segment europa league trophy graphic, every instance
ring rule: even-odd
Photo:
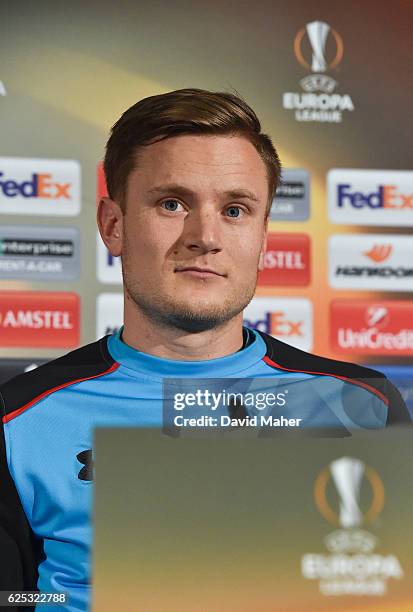
[[[314,72],[325,72],[327,68],[325,57],[325,48],[327,37],[330,27],[327,23],[319,21],[314,21],[306,25],[307,34],[313,51],[311,69]]]
[[[347,457],[343,457],[330,463],[330,471],[340,498],[340,502],[339,521],[341,526],[345,528],[361,526],[363,516],[358,503],[360,488],[365,467],[364,463],[361,460]]]

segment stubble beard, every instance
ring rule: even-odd
[[[136,308],[144,314],[152,323],[165,328],[175,328],[190,333],[198,333],[222,326],[243,311],[253,298],[255,291],[255,284],[245,288],[240,294],[233,294],[224,298],[220,304],[205,305],[187,302],[161,294],[156,287],[152,287],[144,293],[138,283],[128,274],[128,266],[123,263],[122,268],[124,286],[126,290],[126,299],[132,300]]]

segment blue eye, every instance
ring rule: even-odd
[[[235,218],[239,217],[241,212],[242,212],[240,208],[236,206],[230,206],[226,211],[229,217]]]
[[[178,206],[183,206],[177,200],[173,199],[170,199],[166,200],[161,203],[163,207],[167,210],[171,212],[174,212],[178,210]]]

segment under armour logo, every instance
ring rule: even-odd
[[[92,449],[88,449],[80,452],[76,456],[79,462],[84,465],[78,474],[78,478],[82,480],[89,481],[93,481],[93,469],[94,465],[93,458],[93,453]]]

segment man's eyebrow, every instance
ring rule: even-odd
[[[195,192],[190,189],[179,184],[166,184],[153,187],[148,190],[148,193],[164,194],[173,193],[184,196],[192,196],[196,195]],[[221,192],[221,195],[232,198],[246,198],[256,202],[260,200],[254,193],[247,189],[241,188],[236,188]]]

